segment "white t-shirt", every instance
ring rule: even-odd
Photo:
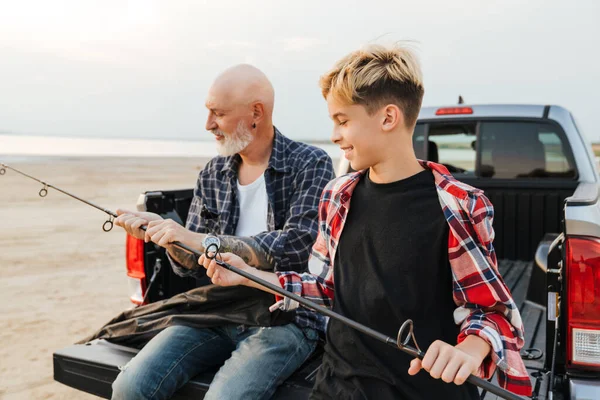
[[[239,218],[235,233],[235,236],[247,237],[255,235],[261,232],[267,231],[267,220],[268,200],[265,181],[264,174],[253,182],[247,185],[240,185],[239,180],[237,183],[237,195],[240,208]]]

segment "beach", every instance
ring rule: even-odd
[[[125,234],[118,226],[106,234],[101,228],[106,218],[106,214],[51,189],[45,199],[37,196],[42,185],[8,170],[0,179],[0,300],[3,310],[0,314],[0,399],[93,399],[98,398],[53,381],[52,353],[89,335],[121,311],[131,306],[125,272]],[[139,194],[149,190],[192,188],[198,173],[209,158],[188,157],[166,158],[89,157],[0,158],[3,162],[108,209],[134,208]]]

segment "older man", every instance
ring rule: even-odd
[[[266,75],[251,65],[238,65],[227,70],[217,78],[210,89],[206,103],[209,112],[206,129],[214,134],[220,156],[211,160],[200,173],[185,228],[171,220],[164,220],[156,214],[121,211],[116,223],[132,235],[165,247],[175,272],[180,275],[201,277],[205,272],[195,256],[172,246],[172,242],[179,241],[203,252],[212,241],[219,240],[222,251],[233,252],[258,269],[304,272],[311,247],[317,235],[317,207],[323,188],[334,176],[331,159],[320,149],[293,141],[283,136],[273,125],[274,90]],[[180,325],[170,326],[159,333],[125,366],[113,385],[113,399],[161,399],[171,397],[175,391],[198,373],[220,366],[206,395],[206,399],[261,399],[271,397],[277,387],[303,363],[316,347],[318,333],[298,315],[292,323],[267,327],[241,325],[232,321],[221,326],[204,328]],[[245,294],[232,300],[242,303],[247,300]],[[223,288],[210,285],[206,293]],[[149,226],[144,234],[139,228],[143,225]]]

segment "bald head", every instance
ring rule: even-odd
[[[238,153],[242,155],[244,151],[250,152],[254,149],[265,149],[271,145],[274,134],[272,118],[274,103],[274,92],[273,87],[265,74],[255,67],[245,64],[241,64],[228,69],[218,76],[209,90],[206,105],[209,111],[205,130],[212,132],[217,140],[217,149],[221,155],[226,156]]]
[[[216,78],[209,91],[209,102],[212,98],[215,101],[227,103],[230,107],[242,106],[246,105],[250,106],[255,103],[261,103],[264,107],[265,115],[271,118],[274,106],[274,90],[272,85],[264,73],[254,66],[247,64],[240,64],[227,69]]]

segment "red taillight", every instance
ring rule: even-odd
[[[469,114],[473,114],[473,109],[470,107],[448,107],[446,108],[441,108],[436,111],[436,115],[450,115]]]
[[[588,237],[569,237],[566,242],[566,258],[567,300],[567,352],[569,363],[573,366],[577,365],[600,368],[600,239]]]
[[[127,273],[131,295],[130,296],[130,300],[135,304],[142,304],[146,288],[145,277],[146,279],[144,260],[144,241],[127,235],[126,242],[126,263]]]

